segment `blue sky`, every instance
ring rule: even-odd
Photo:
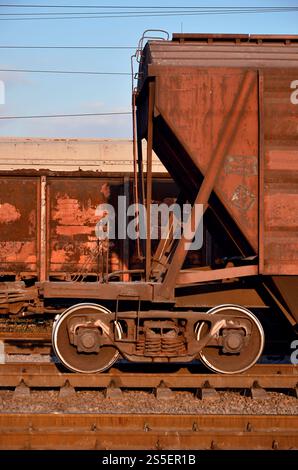
[[[286,13],[248,14],[130,18],[56,20],[0,21],[0,45],[94,45],[135,46],[145,29],[165,29],[170,33],[183,31],[184,32],[274,34],[298,34],[298,12]],[[131,96],[131,80],[129,76],[54,75],[0,72],[0,79],[5,83],[6,95],[6,102],[0,106],[0,115],[28,115],[74,113],[120,112],[130,110]],[[0,49],[0,69],[47,69],[130,72],[130,57],[133,50],[82,50]],[[0,121],[0,136],[69,137],[104,138],[131,138],[130,116],[92,117]],[[0,14],[13,11],[3,6],[7,3],[20,4],[108,5],[157,6],[250,6],[298,6],[298,0],[286,1],[232,1],[208,1],[178,0],[137,2],[133,0],[98,1],[64,0],[60,2],[53,0],[32,0],[10,1],[0,0]],[[18,9],[18,12],[33,11]]]

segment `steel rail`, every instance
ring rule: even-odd
[[[0,449],[27,449],[60,450],[75,449],[79,450],[152,449],[160,450],[215,449],[298,449],[298,417],[289,415],[197,415],[193,414],[185,415],[159,414],[103,414],[59,413],[55,414],[37,413],[1,413],[0,418]]]
[[[204,388],[225,389],[249,389],[257,387],[267,389],[291,389],[298,391],[298,366],[281,364],[277,365],[256,365],[247,372],[240,374],[228,375],[200,372],[200,367],[181,368],[173,369],[172,363],[167,368],[165,373],[165,364],[150,373],[146,365],[141,365],[124,366],[120,364],[106,372],[98,374],[82,374],[65,372],[63,368],[53,363],[28,363],[12,363],[0,364],[0,387],[6,388],[15,387],[22,383],[31,388],[60,388],[67,384],[75,388],[92,388],[96,389],[113,387],[131,389],[147,389],[158,388],[161,384],[171,389],[200,389]]]
[[[21,341],[28,342],[32,341],[37,342],[51,342],[51,332],[47,331],[46,332],[34,331],[27,332],[19,331],[9,332],[11,331],[5,332],[7,331],[0,331],[0,340],[6,342],[11,342],[15,341],[19,342]]]
[[[1,330],[0,333],[0,343],[2,343],[4,352],[9,355],[18,354],[25,354],[29,355],[34,353],[45,354],[50,355],[52,350],[51,343],[51,332],[47,331],[31,331],[27,332],[23,331],[5,331]]]

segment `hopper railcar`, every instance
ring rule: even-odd
[[[133,189],[134,201],[147,207],[146,241],[138,244],[136,265],[117,266],[116,272],[104,272],[110,262],[106,260],[105,268],[96,267],[100,251],[93,233],[96,182],[90,179],[90,187],[65,182],[68,191],[61,193],[59,177],[35,186],[32,177],[22,181],[23,193],[33,201],[40,196],[38,211],[28,213],[24,252],[39,251],[39,266],[33,255],[29,265],[40,273],[38,279],[26,287],[15,282],[3,284],[2,297],[8,313],[58,313],[53,328],[53,347],[61,362],[71,370],[85,373],[106,370],[122,355],[127,360],[138,362],[189,362],[198,357],[212,371],[229,374],[242,372],[250,368],[261,356],[266,340],[262,323],[254,313],[255,308],[265,311],[267,320],[282,314],[294,328],[298,321],[298,41],[298,36],[273,36],[174,34],[172,40],[150,40],[138,53],[139,66],[137,86],[133,93],[134,141],[134,164],[139,170]],[[191,204],[193,209],[181,239],[174,238],[172,224],[156,246],[151,240],[152,164],[153,149],[179,188],[178,205]],[[196,205],[202,205],[204,223],[217,249],[208,249],[205,237],[200,264],[187,263],[189,243],[185,235],[188,228],[200,224],[194,217]],[[74,255],[74,244],[66,242],[76,224],[81,226],[79,240],[88,239],[88,244]],[[77,274],[59,278],[55,269],[62,273],[61,260],[65,265],[68,258],[73,264],[68,272]],[[85,196],[89,195],[79,225],[77,200]],[[93,280],[77,267],[93,262]],[[6,211],[12,222],[18,220],[20,212],[6,205]],[[145,173],[143,163],[142,138],[147,140]],[[51,194],[56,192],[55,206],[50,206]],[[50,261],[57,268],[48,270]],[[50,252],[57,257],[44,258]]]

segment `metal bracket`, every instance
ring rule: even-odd
[[[121,338],[117,339],[117,342],[130,343],[136,343],[139,339],[139,333],[138,335],[139,330],[140,314],[141,300],[140,296],[136,295],[134,296],[138,302],[138,307],[136,311],[137,315],[137,323],[136,328],[135,337],[133,340],[129,340],[125,338]],[[126,297],[129,297],[130,300],[132,296],[131,294],[119,294],[116,299],[115,319],[114,320],[114,335],[115,333],[115,326],[118,322],[119,301],[122,296],[122,300],[125,300]]]

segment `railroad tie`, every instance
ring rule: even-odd
[[[59,394],[59,399],[62,399],[75,396],[75,390],[74,388],[67,379],[62,387],[60,387]]]
[[[160,399],[164,400],[163,399],[169,400],[167,399],[172,399],[176,396],[175,395],[173,392],[163,380],[161,380],[161,381],[157,387],[155,389],[155,396],[158,400]]]
[[[261,386],[258,381],[254,381],[254,382],[251,388],[250,387],[250,392],[251,398],[256,399],[263,399],[268,398],[268,395],[265,389],[261,387]]]
[[[204,399],[211,400],[215,400],[219,398],[218,392],[211,386],[209,381],[208,380],[204,382],[201,388],[198,388],[196,393],[196,397],[202,400]]]
[[[107,387],[104,392],[104,395],[106,399],[121,399],[122,397],[122,391],[118,383],[113,379],[112,379]]]
[[[15,388],[14,393],[14,398],[21,398],[30,397],[30,389],[24,381],[22,378],[19,383]]]

